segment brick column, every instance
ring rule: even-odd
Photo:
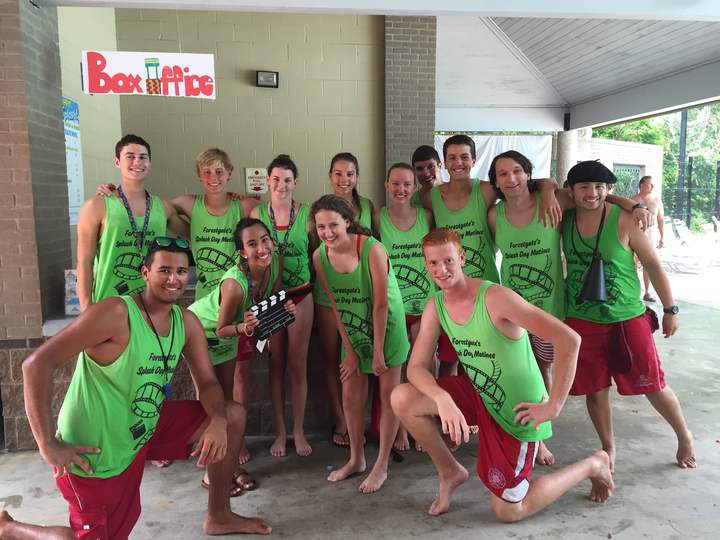
[[[422,144],[432,145],[435,131],[435,78],[436,56],[436,17],[416,17],[386,16],[385,21],[385,120],[386,142],[386,166],[399,161],[410,161],[412,153],[416,147]]]
[[[60,84],[56,9],[47,7],[36,8],[27,2],[15,0],[0,0],[0,399],[2,406],[5,445],[9,450],[32,447],[33,443],[23,406],[21,362],[42,340],[43,314],[59,313],[58,295],[62,295],[62,269],[70,265],[70,250]],[[66,387],[69,373],[58,374],[58,380],[65,380],[53,394],[53,408],[55,413]],[[42,245],[42,256],[38,255],[38,242]]]

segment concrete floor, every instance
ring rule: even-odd
[[[233,509],[248,516],[258,514],[272,522],[275,537],[326,538],[559,538],[718,538],[720,523],[720,367],[717,358],[717,332],[720,327],[720,310],[681,302],[682,327],[678,335],[668,340],[657,338],[668,383],[677,392],[696,440],[697,470],[682,470],[674,465],[675,439],[669,427],[656,415],[644,398],[614,398],[618,452],[615,494],[605,506],[588,501],[589,482],[577,486],[549,508],[519,525],[497,524],[489,507],[489,495],[475,475],[456,492],[451,512],[435,519],[424,514],[434,496],[437,480],[426,456],[409,452],[403,464],[392,464],[389,480],[380,492],[369,496],[357,493],[358,477],[334,486],[323,480],[329,467],[342,465],[347,453],[318,438],[312,457],[271,458],[268,453],[269,441],[258,439],[249,442],[255,456],[248,467],[259,481],[259,489],[233,500]],[[133,539],[169,538],[180,539],[200,538],[206,492],[199,487],[200,473],[192,463],[182,462],[162,470],[147,468],[143,488],[144,511],[134,533]],[[67,524],[66,507],[56,490],[49,469],[36,453],[0,454],[0,506],[20,520],[48,524]],[[548,442],[562,466],[581,458],[597,449],[598,443],[581,399],[571,398],[554,426],[555,437]],[[460,449],[458,457],[471,470],[476,452],[471,446]],[[368,444],[368,458],[374,458],[376,447]]]

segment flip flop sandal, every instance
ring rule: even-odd
[[[331,441],[333,445],[340,447],[350,447],[349,434],[347,431],[343,434],[335,430],[335,426],[332,427],[331,434]]]
[[[233,476],[233,480],[235,484],[245,491],[250,491],[255,490],[257,486],[256,482],[248,472],[248,471],[243,468],[238,468]]]
[[[235,483],[230,488],[229,496],[232,498],[240,496],[244,491],[242,486]],[[209,490],[210,484],[203,478],[201,482],[202,487]]]

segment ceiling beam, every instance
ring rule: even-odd
[[[456,0],[452,2],[439,3],[435,0],[206,0],[34,0],[34,2],[47,5],[68,6],[160,9],[217,10],[270,12],[284,12],[401,15],[467,15],[491,17],[534,17],[666,20],[695,20],[720,21],[720,4],[715,0],[642,0],[631,2],[624,0],[605,0],[601,2],[579,2],[575,0],[550,0],[542,2],[535,0]]]
[[[718,61],[649,82],[580,104],[570,106],[570,128],[572,129],[612,124],[666,113],[720,100],[720,61]]]

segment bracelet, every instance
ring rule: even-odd
[[[246,323],[240,323],[243,324],[243,332],[245,336],[249,337],[253,335],[254,334],[254,330],[252,330],[249,334],[247,331],[247,327]]]

